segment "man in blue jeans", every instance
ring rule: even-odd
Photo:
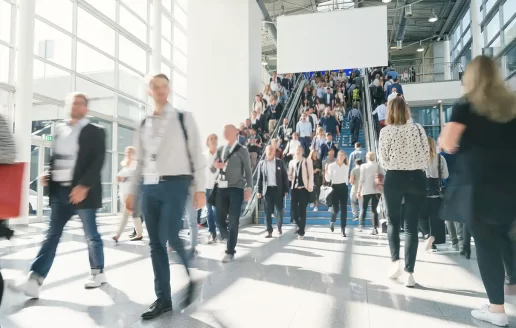
[[[131,211],[134,205],[134,195],[141,189],[142,210],[146,220],[146,225],[150,241],[151,257],[154,274],[154,286],[157,299],[142,316],[142,319],[152,319],[172,310],[170,279],[170,269],[166,243],[176,251],[189,277],[189,260],[179,233],[183,225],[182,220],[189,192],[191,192],[192,204],[195,210],[203,207],[205,202],[205,159],[201,151],[198,129],[191,113],[178,111],[167,100],[170,92],[168,76],[159,74],[150,79],[149,92],[154,100],[154,113],[142,122],[137,132],[135,140],[137,165],[131,194],[126,198],[126,206]],[[193,300],[194,284],[190,278],[184,303],[187,307]],[[143,184],[140,189],[138,182],[143,175]]]
[[[71,118],[63,123],[56,125],[54,138],[53,153],[50,163],[49,175],[42,176],[42,183],[49,186],[51,213],[49,227],[46,237],[39,252],[30,269],[29,278],[13,286],[14,288],[33,298],[38,298],[41,285],[51,269],[56,253],[57,247],[65,225],[73,215],[78,214],[82,222],[88,249],[91,272],[90,278],[84,283],[85,288],[95,288],[106,282],[104,271],[104,263],[103,244],[96,225],[96,210],[102,207],[101,169],[104,163],[105,153],[105,134],[102,127],[91,123],[86,116],[88,112],[88,99],[84,94],[76,93],[72,95]]]
[[[220,171],[220,174],[217,183],[216,207],[217,223],[221,236],[221,240],[227,240],[226,254],[222,261],[227,262],[233,261],[238,237],[239,221],[243,202],[249,200],[253,183],[250,159],[249,154],[246,148],[237,142],[238,129],[232,125],[227,125],[224,129],[224,136],[228,144],[219,148],[217,152],[217,158],[213,166]],[[226,222],[227,218],[229,222],[229,228]]]

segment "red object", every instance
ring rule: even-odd
[[[386,120],[380,120],[379,123],[381,128],[385,127],[386,126],[385,121]]]
[[[0,179],[2,182],[2,186],[0,189],[0,220],[16,218],[20,216],[21,199],[23,175],[24,173],[26,163],[16,163],[14,164],[0,164]]]

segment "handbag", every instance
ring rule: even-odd
[[[207,200],[207,203],[212,206],[215,206],[218,192],[219,187],[218,186],[218,182],[215,182],[214,186]],[[226,163],[230,158],[240,147],[240,146],[238,143],[233,150],[233,151],[230,152],[224,162],[222,163]],[[217,175],[216,180],[217,181],[220,175],[220,171],[219,169],[219,174]]]
[[[2,179],[4,186],[8,186],[8,188],[0,188],[0,220],[15,218],[19,217],[21,210],[22,182],[25,169],[26,163],[15,163],[13,164],[0,164],[0,176]]]

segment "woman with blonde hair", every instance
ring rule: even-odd
[[[119,183],[119,196],[123,213],[122,219],[120,223],[119,228],[113,239],[117,244],[121,234],[125,228],[128,220],[129,215],[133,214],[133,223],[134,221],[136,235],[129,240],[134,241],[142,240],[143,229],[142,226],[142,221],[136,212],[132,213],[125,208],[125,200],[130,190],[134,173],[137,163],[135,159],[133,158],[136,150],[134,147],[130,146],[125,148],[125,156],[123,160],[120,164],[122,168],[117,175],[117,179]]]
[[[366,155],[366,163],[360,166],[360,181],[358,189],[358,197],[363,198],[362,203],[362,207],[360,213],[360,224],[359,229],[362,230],[364,226],[365,217],[369,203],[370,201],[373,214],[373,226],[372,235],[378,235],[379,219],[377,209],[380,197],[381,197],[381,191],[376,181],[379,174],[383,175],[383,171],[379,165],[375,162],[375,154],[369,151]]]
[[[440,136],[441,146],[447,153],[456,153],[456,160],[454,170],[445,194],[443,219],[464,222],[474,238],[479,269],[490,304],[471,312],[472,317],[500,326],[508,326],[508,318],[504,305],[504,281],[506,282],[505,293],[512,294],[515,290],[514,257],[513,244],[509,235],[516,219],[516,175],[514,171],[516,162],[516,94],[510,90],[501,76],[496,63],[488,56],[478,56],[469,63],[463,76],[464,96],[453,108],[451,118],[444,128]]]
[[[428,236],[426,251],[438,252],[437,245],[446,243],[446,235],[445,222],[439,218],[439,211],[441,203],[442,187],[442,180],[448,178],[449,174],[446,160],[443,156],[437,153],[436,141],[428,136],[429,152],[429,159],[427,167],[425,171],[427,179],[427,194],[424,207],[421,212],[422,225],[423,234]],[[453,245],[458,251],[458,243]]]
[[[346,154],[343,150],[340,150],[337,155],[337,160],[333,163],[326,166],[325,171],[325,180],[331,183],[332,189],[332,204],[333,210],[330,225],[330,229],[333,233],[337,215],[340,209],[341,233],[342,237],[346,237],[347,210],[348,194],[349,163]]]
[[[402,98],[396,98],[389,103],[386,120],[387,126],[381,130],[379,140],[379,151],[378,158],[380,166],[386,171],[384,182],[384,196],[389,216],[388,237],[391,254],[392,266],[388,276],[392,279],[396,279],[401,275],[400,254],[400,242],[401,206],[402,200],[405,199],[405,265],[406,279],[405,286],[414,287],[416,283],[413,276],[418,246],[418,218],[426,196],[426,178],[423,170],[428,166],[429,150],[426,133],[421,125],[413,123],[410,117],[410,111],[408,106]]]
[[[304,239],[306,223],[306,211],[309,200],[309,194],[313,191],[314,183],[314,177],[312,160],[309,158],[304,158],[304,149],[302,145],[299,145],[296,150],[294,159],[289,163],[288,172],[288,177],[291,182],[291,210],[292,216],[298,227],[297,231],[298,235],[298,239]]]

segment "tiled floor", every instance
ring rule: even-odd
[[[216,327],[233,328],[276,327],[280,328],[403,327],[490,327],[472,319],[469,314],[471,309],[484,303],[486,298],[478,273],[476,261],[463,259],[457,253],[441,254],[426,254],[420,246],[415,276],[419,284],[416,289],[407,289],[399,282],[386,279],[386,271],[390,263],[388,245],[385,236],[375,237],[366,232],[351,231],[345,240],[337,232],[331,233],[327,227],[315,226],[309,227],[305,240],[296,240],[292,226],[287,227],[281,238],[265,239],[262,226],[252,226],[241,229],[236,262],[224,265],[220,261],[225,247],[220,244],[199,246],[200,256],[192,263],[194,277],[202,282],[196,303],[184,311],[176,308],[173,313],[153,321],[141,322],[139,316],[154,299],[153,277],[147,242],[113,244],[111,237],[116,229],[117,220],[113,218],[101,218],[100,229],[105,243],[106,273],[109,283],[98,289],[86,290],[81,286],[88,273],[88,258],[80,222],[71,220],[63,236],[54,265],[45,283],[39,300],[29,300],[8,290],[0,312],[0,324],[1,328],[22,327],[162,327],[201,328]],[[32,225],[18,238],[11,241],[0,241],[0,266],[7,280],[25,274],[40,245],[45,224]],[[180,298],[186,282],[184,271],[172,258],[172,286],[175,300]],[[508,305],[510,316],[516,314],[516,307]]]

